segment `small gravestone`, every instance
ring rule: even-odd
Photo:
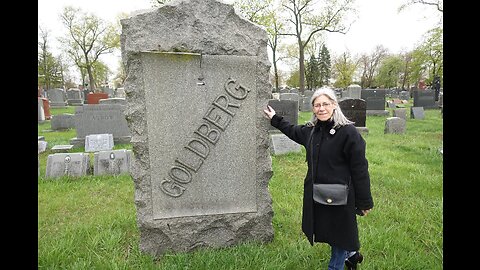
[[[346,90],[342,93],[342,97],[346,98],[357,99],[361,99],[361,86],[356,84],[352,84],[348,86],[347,86]]]
[[[51,119],[51,129],[54,130],[64,130],[74,128],[74,116],[75,115],[66,113],[64,114],[53,115]]]
[[[124,86],[127,94],[128,109],[126,115],[132,136],[133,154],[131,173],[135,183],[135,200],[140,237],[139,244],[140,250],[158,256],[167,252],[186,252],[205,247],[225,247],[248,242],[268,242],[273,240],[271,197],[268,190],[268,182],[272,175],[271,160],[268,150],[268,129],[270,125],[262,112],[271,96],[272,87],[268,80],[270,67],[267,48],[267,34],[264,29],[238,15],[232,5],[213,0],[186,0],[170,2],[153,10],[147,10],[122,20],[122,59],[128,73]]]
[[[45,141],[38,141],[38,154],[39,154],[46,151],[47,147],[47,142]]]
[[[393,109],[394,109],[396,108],[396,104],[392,101],[388,101],[386,102],[388,107],[388,108]]]
[[[404,133],[405,133],[406,127],[406,121],[403,119],[399,117],[390,117],[386,119],[385,125],[384,134],[391,133],[399,134]]]
[[[295,142],[283,134],[271,134],[270,137],[271,139],[270,144],[271,154],[274,155],[280,155],[290,153],[296,153],[301,152],[301,145]]]
[[[65,108],[67,105],[67,100],[65,91],[62,89],[51,89],[46,91],[48,100],[49,100],[51,109],[52,108]]]
[[[46,178],[54,178],[64,176],[73,176],[77,177],[86,175],[88,171],[89,165],[89,155],[86,153],[58,153],[49,155],[47,159],[46,174]]]
[[[74,145],[56,145],[51,148],[52,153],[53,152],[57,152],[55,153],[62,152],[69,152],[72,148],[73,150]]]
[[[44,141],[45,139],[45,137],[43,136],[38,136],[38,141]]]
[[[38,118],[38,123],[42,123],[46,120],[44,111],[43,102],[42,98],[38,98],[38,108],[37,112]]]
[[[424,109],[423,107],[411,107],[410,110],[410,118],[415,119],[423,119],[425,118]]]
[[[67,98],[67,101],[68,105],[73,106],[81,106],[84,104],[84,100],[83,93],[80,89],[76,88],[72,88],[66,91]]]
[[[393,117],[398,117],[404,119],[405,121],[407,117],[406,116],[406,109],[404,108],[397,108],[399,109],[394,109],[393,112]]]
[[[113,149],[114,145],[113,135],[111,134],[94,134],[90,135],[85,136],[85,152],[93,152],[111,150]]]
[[[94,157],[94,175],[102,175],[106,174],[113,175],[117,175],[125,173],[129,173],[130,162],[132,153],[132,150],[121,149],[120,150],[104,151],[95,152]]]

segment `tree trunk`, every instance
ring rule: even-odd
[[[304,85],[305,79],[305,75],[304,56],[304,47],[301,41],[302,40],[298,40],[299,48],[299,91],[301,95],[304,95],[304,91],[305,89]]]

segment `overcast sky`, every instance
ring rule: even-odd
[[[422,37],[429,29],[433,28],[438,24],[441,13],[431,6],[419,5],[412,6],[401,12],[397,11],[401,4],[408,0],[356,0],[358,15],[356,20],[346,35],[335,33],[329,33],[326,37],[327,47],[334,56],[348,51],[353,55],[364,53],[370,53],[378,45],[382,45],[394,53],[411,50],[420,42]],[[51,32],[49,37],[54,55],[58,54],[56,38],[67,33],[60,20],[60,14],[65,6],[72,6],[94,14],[108,22],[114,23],[119,13],[130,13],[136,10],[152,8],[152,0],[38,0],[38,25]],[[101,59],[116,73],[120,57],[120,51],[112,55]],[[224,0],[224,1],[231,4],[234,0]]]

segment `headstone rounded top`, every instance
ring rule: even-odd
[[[357,84],[352,84],[348,86],[347,85],[347,89],[361,89],[361,86]]]
[[[237,14],[232,4],[228,4],[217,0],[185,0],[176,1],[163,5],[156,9],[146,10],[141,13],[133,12],[131,17],[121,20],[122,30],[121,38],[122,42],[122,53],[134,53],[150,51],[169,52],[198,53],[216,55],[231,55],[254,56],[259,54],[259,47],[267,49],[267,37],[266,30]]]

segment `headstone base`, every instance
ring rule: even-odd
[[[371,115],[384,116],[389,115],[389,111],[387,110],[366,110],[366,115]]]
[[[359,133],[362,134],[368,134],[369,132],[368,128],[366,127],[356,127],[357,131],[361,132]]]

